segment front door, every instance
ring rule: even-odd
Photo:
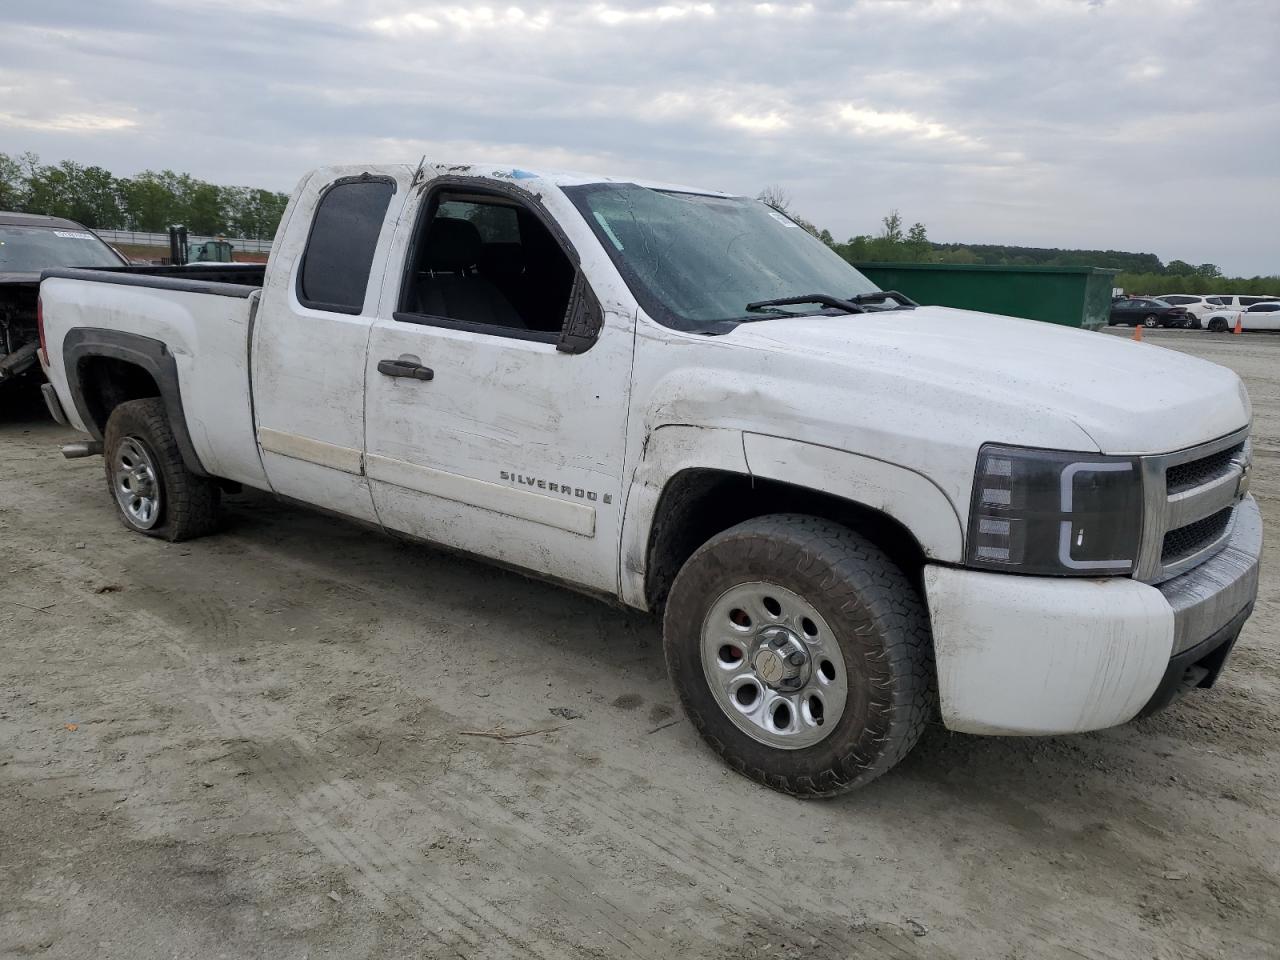
[[[635,316],[601,309],[584,281],[568,238],[548,230],[549,216],[509,188],[487,192],[439,185],[421,200],[416,235],[406,255],[410,266],[394,297],[395,310],[382,309],[370,336],[366,377],[366,467],[378,515],[384,526],[553,577],[615,594],[622,506],[622,471]],[[595,335],[566,352],[562,338],[566,320]]]

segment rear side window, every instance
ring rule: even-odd
[[[307,307],[334,312],[357,314],[362,311],[377,241],[396,185],[390,179],[363,179],[337,182],[324,193],[317,206],[298,278],[297,298]]]
[[[1258,303],[1267,302],[1271,302],[1274,298],[1266,296],[1243,296],[1239,298],[1239,303],[1243,306],[1250,306]]]
[[[503,206],[456,200],[446,200],[439,204],[436,217],[456,218],[469,221],[476,227],[484,244],[505,243],[521,243],[521,237],[519,229],[517,209],[513,206]]]

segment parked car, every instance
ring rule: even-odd
[[[28,213],[0,212],[0,385],[10,382],[37,364],[37,294],[41,270],[54,267],[115,267],[127,263],[116,251],[85,226],[70,220]]]
[[[1160,299],[1135,297],[1113,302],[1110,309],[1109,325],[1141,325],[1147,327],[1188,327],[1193,325],[1193,319],[1185,307],[1172,305]]]
[[[1241,311],[1259,303],[1280,302],[1280,298],[1274,296],[1260,295],[1213,295],[1207,299],[1220,307],[1229,310]]]
[[[687,715],[714,751],[750,779],[796,796],[826,796],[866,784],[904,758],[937,710],[948,729],[985,734],[1057,734],[1105,728],[1160,709],[1188,688],[1212,686],[1255,602],[1262,537],[1260,510],[1248,492],[1250,401],[1231,370],[1178,353],[1034,321],[914,303],[874,285],[820,241],[756,200],[694,189],[479,165],[349,165],[308,174],[288,204],[269,264],[221,283],[199,269],[48,270],[41,287],[46,399],[53,415],[86,435],[66,456],[103,455],[108,499],[128,530],[176,542],[216,531],[221,491],[241,484],[506,565],[661,616],[666,663]]]
[[[1224,332],[1234,329],[1237,319],[1241,322],[1242,330],[1271,330],[1280,329],[1280,301],[1257,302],[1243,310],[1228,310],[1220,309],[1206,317],[1207,328],[1213,332]]]
[[[1201,327],[1204,319],[1210,313],[1221,308],[1222,304],[1213,297],[1208,296],[1181,294],[1162,295],[1155,298],[1171,305],[1184,307],[1193,319],[1192,326],[1197,329]]]

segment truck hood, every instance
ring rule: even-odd
[[[1222,366],[1144,342],[1029,320],[928,305],[914,310],[780,319],[743,324],[726,338],[746,346],[808,360],[812,377],[846,374],[851,390],[864,378],[881,389],[896,382],[906,405],[922,410],[946,404],[953,412],[958,397],[977,419],[988,409],[997,421],[1014,409],[1023,415],[1017,434],[1027,437],[1027,419],[1069,420],[1082,430],[1080,449],[1091,439],[1102,453],[1151,453],[1172,451],[1224,435],[1249,423],[1251,412],[1247,395],[1237,374]],[[992,422],[989,439],[1000,440],[1000,423]]]

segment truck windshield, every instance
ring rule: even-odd
[[[879,289],[831,249],[784,216],[757,200],[651,189],[632,184],[601,183],[564,188],[612,258],[642,307],[657,321],[680,330],[711,332],[723,321],[762,318],[746,309],[750,303],[812,294],[815,290],[843,299]],[[818,304],[776,308],[777,313],[811,314],[822,309]]]
[[[0,273],[38,273],[46,269],[58,267],[121,267],[122,261],[104,242],[88,231],[71,227],[61,228],[0,225]]]

